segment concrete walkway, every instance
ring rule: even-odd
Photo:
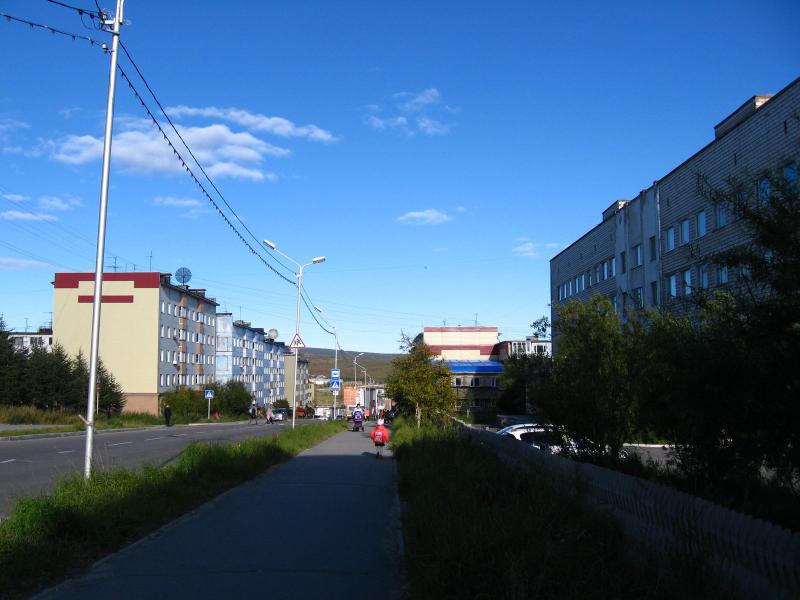
[[[247,597],[317,599],[400,598],[401,590],[400,512],[396,492],[396,471],[389,451],[384,460],[376,460],[368,434],[346,431],[272,469],[259,478],[222,495],[148,537],[95,564],[86,575],[68,581],[39,595],[43,598],[241,598]]]

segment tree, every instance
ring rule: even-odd
[[[23,404],[24,388],[23,383],[25,379],[24,374],[26,363],[24,354],[17,351],[7,329],[3,316],[0,314],[0,405],[9,405],[18,406]]]
[[[552,367],[552,357],[542,354],[510,356],[503,366],[503,371],[500,376],[499,383],[501,392],[497,402],[498,408],[503,411],[513,414],[536,412],[537,395],[541,392],[541,386],[549,375]],[[530,324],[535,337],[540,338],[546,337],[550,324],[548,317],[542,317]]]
[[[578,453],[596,458],[618,456],[620,449],[635,427],[636,411],[634,397],[630,390],[628,360],[628,343],[621,324],[610,302],[598,295],[585,304],[573,301],[559,308],[559,338],[551,376],[543,387],[539,402],[544,416],[562,428],[575,442]]]
[[[34,346],[28,354],[27,359],[28,364],[27,373],[27,396],[26,403],[40,409],[52,409],[59,410],[69,405],[70,383],[72,376],[71,362],[68,356],[60,345],[56,344],[50,351],[40,346]]]
[[[449,412],[454,409],[457,398],[451,384],[451,372],[443,362],[434,360],[430,348],[423,343],[411,342],[405,346],[409,353],[394,359],[393,370],[386,379],[386,393],[402,412],[414,415],[418,429],[424,416],[429,417],[438,412]]]

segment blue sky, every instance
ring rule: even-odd
[[[329,260],[308,270],[303,281],[312,299],[337,326],[344,349],[395,352],[401,329],[414,334],[425,325],[478,323],[499,326],[504,338],[525,336],[531,321],[548,312],[549,258],[598,222],[602,210],[616,199],[631,197],[711,140],[714,126],[753,94],[777,92],[800,74],[800,6],[795,2],[619,2],[615,3],[467,2],[208,2],[128,0],[122,39],[216,185],[258,238],[270,238],[287,254],[303,262],[322,254]],[[94,46],[0,20],[0,311],[12,328],[35,327],[50,319],[53,272],[93,269],[108,58]],[[107,265],[146,270],[151,250],[153,269],[171,272],[186,265],[194,272],[193,286],[204,287],[234,314],[289,338],[294,328],[294,289],[267,270],[235,237],[173,158],[123,80],[118,87],[107,240]],[[0,11],[101,40],[108,38],[75,13],[39,0],[0,0]],[[332,347],[332,340],[303,312],[301,332],[308,345]],[[134,70],[123,56],[119,64],[133,77]]]

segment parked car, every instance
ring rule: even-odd
[[[273,410],[273,421],[284,421],[288,419],[288,409],[283,408]]]
[[[498,431],[497,435],[512,437],[542,451],[555,454],[562,452],[565,436],[556,430],[551,426],[532,423],[519,424],[511,425]]]

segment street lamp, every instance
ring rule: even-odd
[[[365,405],[364,407],[365,411],[370,409],[369,408],[367,393],[367,370],[359,365],[359,366],[362,370],[364,374],[364,401]],[[374,418],[374,413],[373,416]]]
[[[335,339],[335,362],[334,369],[338,371],[338,352],[339,346],[337,329],[335,325],[332,325],[334,330],[333,334]],[[332,390],[333,397],[332,416],[333,420],[336,420],[336,398],[338,395],[338,390]],[[314,309],[321,313],[325,312],[318,306],[314,305]]]
[[[326,260],[325,256],[320,256],[313,258],[311,262],[305,264],[301,264],[276,248],[275,244],[269,240],[264,239],[263,242],[268,248],[282,256],[297,266],[298,270],[296,274],[297,278],[296,328],[295,334],[295,338],[299,339],[300,315],[300,307],[302,284],[302,278],[305,267],[324,262]],[[292,429],[295,429],[297,396],[298,368],[299,348],[294,348],[295,354],[295,369],[294,386],[292,420]]]
[[[354,392],[357,396],[357,367],[361,367],[357,363],[357,358],[365,354],[362,352],[357,355],[353,360],[354,370]]]

